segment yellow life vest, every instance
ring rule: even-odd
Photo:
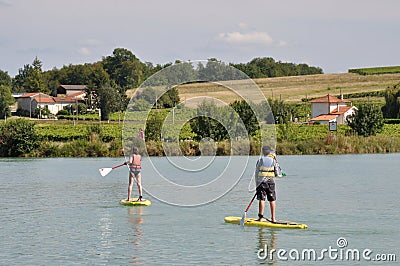
[[[261,166],[259,167],[258,176],[261,177],[271,177],[271,178],[275,177],[275,168],[274,166],[270,167]]]

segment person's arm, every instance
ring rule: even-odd
[[[255,178],[257,188],[259,184],[258,180],[258,176],[259,172],[260,164],[261,159],[259,159],[256,164],[254,175],[256,176],[254,176]]]

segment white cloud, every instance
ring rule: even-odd
[[[79,53],[86,56],[90,56],[92,54],[90,50],[89,49],[85,47],[81,47],[79,50]]]
[[[98,46],[102,44],[102,41],[94,39],[83,39],[85,40],[81,40],[80,39],[79,44],[87,46]]]
[[[242,29],[247,29],[248,28],[248,24],[243,22],[240,22],[239,24],[239,28]]]
[[[268,45],[273,43],[273,40],[267,33],[263,32],[241,33],[239,32],[232,32],[228,33],[220,33],[218,36],[219,39],[226,42],[236,44],[263,44]]]
[[[278,46],[281,47],[287,46],[289,44],[285,41],[281,40],[278,42]]]

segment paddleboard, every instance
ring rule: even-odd
[[[305,224],[301,224],[294,222],[282,220],[279,220],[275,223],[270,222],[268,221],[264,221],[262,222],[258,221],[257,222],[255,218],[245,218],[244,226],[256,226],[267,227],[278,228],[299,229],[306,229],[309,227]],[[224,218],[225,222],[228,223],[235,224],[239,224],[242,218],[243,217],[239,217],[229,216]]]
[[[125,199],[120,200],[120,204],[127,206],[147,206],[151,205],[151,201],[146,199],[142,199],[142,201],[138,201],[137,202],[138,198],[131,198],[130,201],[128,201]]]

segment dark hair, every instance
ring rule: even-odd
[[[262,149],[262,154],[264,155],[268,155],[270,153],[271,149],[271,147],[269,146],[263,146]]]
[[[132,152],[132,153],[137,154],[139,153],[139,149],[137,147],[133,147]]]

